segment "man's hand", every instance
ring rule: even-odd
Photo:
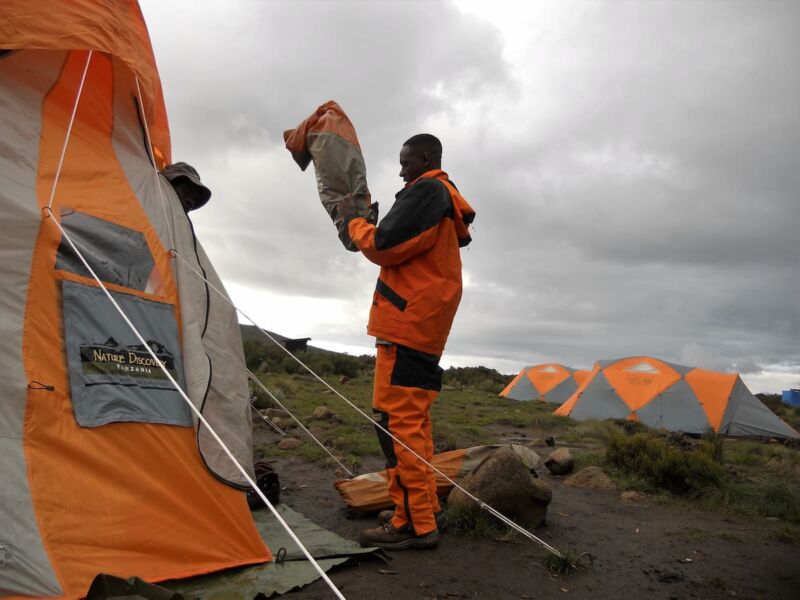
[[[373,225],[377,225],[379,217],[379,207],[378,202],[374,202],[376,203],[371,203],[367,210],[365,218],[367,222]]]

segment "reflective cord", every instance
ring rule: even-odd
[[[167,225],[171,249],[175,247],[172,219],[169,218],[167,213],[166,202],[161,180],[155,161],[155,154],[150,136],[148,123],[145,109],[141,95],[138,75],[135,79],[140,116],[144,127],[150,154],[152,158],[152,165],[156,184],[158,188],[165,220]]]
[[[313,440],[334,460],[338,463],[351,478],[355,475],[317,438],[313,435],[295,415],[285,407],[269,389],[265,387],[263,383],[248,369],[248,374],[275,403],[282,409],[288,413],[291,417],[303,430],[309,437]]]
[[[378,429],[383,432],[407,450],[420,461],[442,477],[449,483],[461,491],[477,504],[481,509],[485,510],[497,518],[509,527],[531,540],[539,544],[544,548],[559,558],[564,559],[565,557],[560,551],[513,521],[469,492],[431,463],[417,453],[400,439],[377,422],[333,387],[275,339],[271,334],[262,328],[242,310],[235,306],[225,293],[220,290],[210,282],[204,278],[209,287],[216,292],[235,309],[263,333],[263,334],[323,385],[371,423]],[[174,253],[189,269],[203,279],[202,274],[191,266],[178,252]]]
[[[343,595],[328,577],[268,499],[221,439],[202,414],[194,405],[172,376],[144,338],[115,300],[106,287],[90,266],[78,248],[55,217],[50,220],[56,225],[67,242],[105,294],[113,306],[174,387],[179,394],[201,422],[205,426],[234,465],[276,518],[339,599],[346,600]],[[51,209],[47,208],[48,216],[53,216]]]
[[[62,168],[68,143],[71,133],[80,100],[84,86],[86,77],[93,53],[93,51],[89,50],[80,83],[76,95],[71,115],[66,132],[65,137],[56,171],[53,182],[47,207],[51,208],[54,201],[55,193]]]

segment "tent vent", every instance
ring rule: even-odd
[[[625,371],[631,372],[644,373],[660,373],[659,370],[649,363],[643,361],[634,366],[625,369]]]
[[[558,369],[557,369],[551,365],[549,365],[545,367],[540,369],[539,371],[542,372],[550,373],[554,373],[558,372]]]

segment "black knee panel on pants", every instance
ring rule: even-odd
[[[392,438],[386,433],[376,426],[375,429],[379,443],[386,459],[386,468],[393,468],[397,466],[397,458],[395,452]],[[373,411],[373,419],[386,430],[390,431],[389,415],[385,412],[379,411]]]

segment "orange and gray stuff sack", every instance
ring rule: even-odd
[[[366,177],[366,168],[354,127],[340,106],[335,101],[329,101],[321,106],[294,129],[283,132],[286,147],[302,170],[313,160],[320,199],[338,231],[339,238],[347,249],[356,252],[357,248],[352,242],[339,210],[339,202],[348,198],[353,213],[373,224],[377,223],[378,204],[372,204]]]
[[[525,466],[532,470],[538,469],[540,460],[539,456],[528,447],[516,444],[497,444],[455,450],[434,455],[430,463],[452,480],[458,483],[468,474],[499,448],[509,446],[520,459]],[[360,475],[351,479],[338,480],[333,484],[347,506],[358,511],[373,512],[394,507],[388,492],[388,480],[386,471]],[[438,496],[445,496],[454,486],[440,474],[435,472],[435,476]]]

